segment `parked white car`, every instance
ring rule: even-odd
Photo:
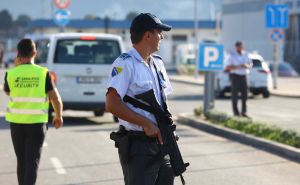
[[[249,53],[249,57],[252,61],[253,65],[248,76],[247,75],[247,79],[249,90],[253,95],[257,95],[262,94],[264,98],[268,98],[270,96],[270,92],[269,90],[272,86],[273,81],[272,78],[270,70],[267,63],[264,60],[262,56],[256,53]],[[224,71],[221,71],[216,73],[215,80],[215,92],[216,96],[220,97],[224,97],[226,92],[227,93],[231,92],[231,85],[230,80],[229,73],[228,73]]]
[[[59,89],[65,109],[78,110],[86,110],[93,111],[96,116],[102,116],[105,110],[105,104],[106,82],[111,70],[111,65],[113,62],[124,50],[120,37],[115,35],[94,33],[57,33],[59,34],[41,35],[28,35],[27,38],[31,38],[35,41],[37,48],[37,52],[36,63],[48,67],[51,75],[55,79],[57,88]]]

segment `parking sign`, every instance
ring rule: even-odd
[[[289,22],[289,15],[288,11],[289,7],[287,4],[271,4],[267,3],[265,7],[265,18],[266,28],[288,28]]]
[[[223,70],[224,66],[223,61],[223,52],[224,48],[223,45],[215,44],[200,44],[199,49],[199,61],[198,70],[201,71],[208,71]]]

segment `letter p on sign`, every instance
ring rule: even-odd
[[[223,45],[213,44],[200,44],[199,51],[199,61],[198,70],[201,71],[208,71],[219,70],[223,70],[224,66],[223,65]]]

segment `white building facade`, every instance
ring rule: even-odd
[[[272,3],[289,4],[289,28],[285,30],[285,36],[282,42],[280,42],[279,53],[279,58],[280,62],[285,61],[289,62],[300,72],[300,41],[299,34],[300,0],[223,0],[222,9],[223,13],[222,20],[222,33],[221,38],[226,50],[231,51],[234,49],[234,43],[238,40],[244,42],[247,51],[258,51],[267,61],[273,61],[274,55],[274,42],[270,39],[271,31],[265,27],[265,7],[266,3]]]
[[[164,39],[161,45],[160,51],[157,53],[164,58],[165,66],[175,66],[176,57],[176,53],[175,53],[177,46],[181,44],[194,43],[195,37],[194,24],[194,20],[163,20],[161,21],[172,26],[172,30],[168,32],[164,32]],[[129,29],[131,21],[127,20],[110,20],[108,23],[103,20],[71,20],[69,24],[62,30],[65,32],[83,32],[106,33],[115,34],[120,35],[123,39],[126,50],[131,46],[130,33]],[[198,41],[205,40],[211,40],[218,41],[220,37],[220,31],[216,25],[216,21],[204,21],[202,20],[198,22]],[[52,20],[46,19],[36,20],[29,25],[28,30],[31,33],[41,34],[46,33],[56,33],[62,31]]]

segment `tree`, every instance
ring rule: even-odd
[[[0,13],[0,30],[10,30],[13,24],[13,20],[11,14],[6,10],[2,10]]]
[[[140,13],[133,11],[132,11],[127,14],[125,19],[128,20],[132,20]]]
[[[87,20],[101,20],[101,18],[95,15],[89,14],[88,14],[84,16],[84,19]]]
[[[15,20],[15,25],[18,26],[22,27],[26,27],[31,20],[31,18],[27,15],[26,15],[22,14],[24,15],[19,15],[16,21]]]

